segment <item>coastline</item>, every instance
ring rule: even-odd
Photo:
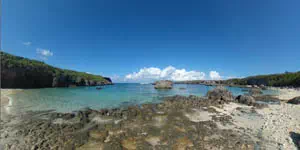
[[[272,87],[268,87],[268,89],[274,90],[278,91],[278,95],[274,96],[275,97],[281,100],[286,101],[300,96],[300,88],[288,88]]]
[[[0,128],[2,140],[0,143],[0,148],[5,146],[10,149],[26,147],[26,149],[39,148],[50,148],[51,143],[55,143],[58,148],[68,148],[68,144],[80,149],[99,148],[113,149],[116,144],[118,148],[137,149],[140,147],[149,148],[186,149],[190,148],[199,149],[206,147],[207,149],[214,148],[219,149],[223,147],[230,149],[237,146],[237,149],[249,150],[257,147],[263,149],[286,149],[297,150],[295,139],[292,135],[298,136],[300,132],[300,126],[296,123],[300,121],[300,105],[294,105],[283,102],[278,104],[248,105],[235,101],[226,101],[194,96],[173,96],[165,98],[162,102],[155,104],[143,104],[140,106],[130,106],[126,108],[102,109],[101,110],[85,109],[70,113],[61,113],[49,111],[32,111],[21,114],[13,114],[8,116],[7,120],[0,120],[4,128]],[[1,107],[8,108],[11,102],[9,96],[18,92],[22,91],[22,89],[1,89],[1,98],[6,99],[1,103]],[[32,147],[21,142],[17,144],[11,142],[21,137],[26,140],[26,143],[37,143]],[[300,92],[295,89],[280,89],[283,96],[295,96],[295,94],[289,95],[292,92],[282,92],[287,91]],[[50,137],[46,144],[42,144],[45,136]],[[17,132],[17,128],[21,128],[17,135],[13,134]],[[10,112],[5,109],[2,110],[6,114]],[[82,142],[82,138],[88,139]],[[61,140],[55,141],[58,137]],[[63,130],[60,126],[64,126]]]

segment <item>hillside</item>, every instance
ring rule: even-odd
[[[36,88],[57,87],[80,86],[92,86],[108,84],[112,84],[111,79],[107,78],[97,75],[88,74],[83,72],[79,72],[70,70],[57,68],[40,61],[28,59],[23,57],[15,56],[1,51],[1,88]]]
[[[240,79],[230,79],[225,81],[226,84],[230,84],[247,85],[263,85],[281,87],[287,87],[285,86],[292,87],[300,87],[300,71],[298,72],[288,72],[280,74],[263,75],[253,76],[248,77]]]
[[[289,72],[280,74],[260,75],[256,76],[252,76],[240,79],[218,80],[198,80],[188,81],[184,81],[174,82],[177,84],[195,84],[214,85],[222,84],[227,85],[263,85],[267,86],[284,87],[300,87],[300,71],[298,72]]]

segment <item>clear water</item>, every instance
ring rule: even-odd
[[[55,88],[33,89],[28,89],[11,96],[12,100],[10,111],[15,112],[31,110],[54,110],[60,112],[70,112],[88,107],[94,109],[109,108],[118,107],[124,105],[138,104],[147,103],[156,103],[161,101],[163,97],[167,96],[180,95],[188,96],[189,95],[205,96],[208,90],[209,90],[215,87],[211,86],[200,85],[182,84],[175,84],[172,90],[158,90],[154,89],[153,85],[149,84],[123,84],[118,84],[105,86],[100,90],[96,90],[96,87],[87,87],[65,88]],[[247,93],[240,88],[236,87],[225,87],[235,95]],[[265,90],[264,93],[267,94],[276,94],[276,91]]]

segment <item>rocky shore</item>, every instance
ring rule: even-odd
[[[166,97],[161,103],[155,104],[147,104],[110,109],[95,110],[87,109],[69,113],[59,113],[51,111],[32,112],[1,118],[0,127],[1,136],[0,149],[107,149],[197,149],[286,149],[297,150],[297,144],[299,144],[300,123],[300,105],[296,105],[285,103],[280,103],[276,105],[266,104],[259,103],[255,97],[249,96],[232,97],[231,93],[221,88],[217,88],[207,94],[207,97],[188,96],[190,97],[178,96]]]

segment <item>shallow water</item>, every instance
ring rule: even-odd
[[[183,95],[187,96],[190,95],[205,96],[208,90],[211,90],[214,86],[197,85],[185,84],[175,84],[172,90],[158,90],[154,89],[153,85],[149,84],[137,84],[119,83],[119,84],[103,86],[101,90],[96,90],[96,87],[87,87],[65,88],[55,88],[33,89],[28,89],[13,95],[11,95],[12,103],[8,110],[11,112],[19,112],[31,110],[54,110],[60,112],[69,112],[81,109],[88,107],[95,109],[108,108],[119,107],[117,106],[147,103],[156,103],[161,101],[163,97],[168,96],[179,95]],[[247,92],[242,90],[242,88],[234,87],[225,87],[229,90],[236,96],[237,95],[247,93]],[[276,94],[276,91],[266,90],[265,89],[264,94]]]

